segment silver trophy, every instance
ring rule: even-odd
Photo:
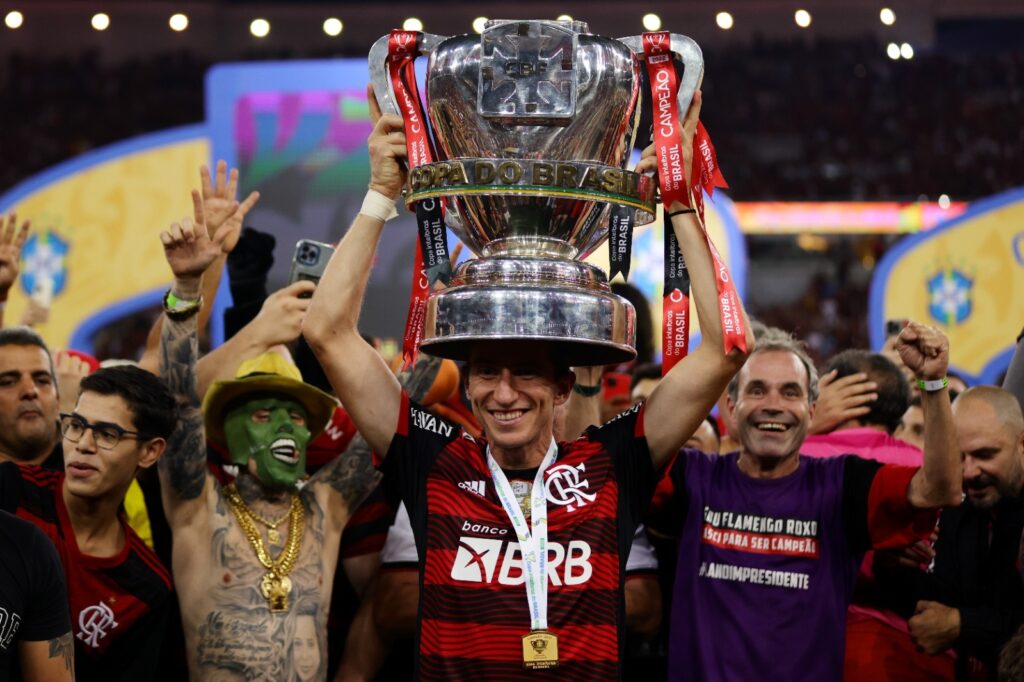
[[[448,288],[429,297],[422,350],[447,358],[466,359],[471,341],[508,339],[545,341],[566,345],[565,356],[576,365],[614,364],[635,358],[635,311],[627,301],[612,293],[603,270],[582,261],[608,237],[609,212],[626,210],[635,226],[653,222],[656,212],[656,179],[626,169],[636,137],[641,105],[642,36],[614,39],[591,35],[585,22],[490,20],[480,36],[465,35],[450,37],[420,34],[418,54],[430,56],[426,71],[426,100],[438,161],[411,170],[405,194],[406,203],[441,198],[447,199],[447,223],[477,257],[459,266]],[[671,49],[684,66],[678,97],[680,111],[686,111],[704,73],[700,48],[688,37],[671,33]],[[371,48],[369,60],[373,89],[383,112],[400,114],[387,70],[389,37],[384,35]]]

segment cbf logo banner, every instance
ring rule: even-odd
[[[871,288],[869,324],[872,346],[877,349],[883,344],[885,320],[910,318],[941,328],[950,338],[951,369],[975,382],[995,383],[1006,368],[1024,321],[1024,187],[975,203],[962,215],[927,232],[907,238],[886,254],[874,273]]]

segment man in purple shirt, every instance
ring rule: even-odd
[[[681,537],[671,617],[669,670],[671,680],[842,680],[846,611],[862,554],[868,549],[906,545],[931,531],[935,516],[927,510],[960,502],[960,463],[944,379],[948,362],[948,340],[937,330],[911,322],[901,333],[897,346],[902,358],[922,385],[927,434],[922,468],[883,464],[854,456],[814,459],[799,454],[817,398],[817,372],[804,351],[792,339],[763,339],[729,387],[728,406],[738,426],[741,451],[720,457],[690,451],[677,459],[670,474],[674,491],[660,513]]]

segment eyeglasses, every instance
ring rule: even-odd
[[[133,438],[137,440],[144,440],[149,437],[141,433],[126,430],[115,424],[104,423],[100,424],[93,424],[74,414],[61,413],[60,428],[64,437],[75,443],[79,442],[87,430],[92,430],[95,443],[99,448],[110,450],[116,447],[120,442],[122,438]]]

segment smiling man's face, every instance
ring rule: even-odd
[[[284,396],[272,397],[255,398],[240,404],[229,411],[225,417],[225,434],[232,462],[246,468],[267,487],[275,489],[294,488],[298,480],[306,476],[306,447],[310,439],[310,432],[306,426],[307,413],[299,403]]]
[[[548,351],[541,345],[510,342],[480,343],[472,352],[468,370],[467,391],[471,407],[495,453],[524,453],[536,460],[543,456],[551,442],[553,429],[555,407],[566,402],[572,387],[572,374],[560,375]]]
[[[735,402],[729,399],[739,433],[739,439],[746,453],[759,458],[784,458],[796,455],[806,435],[812,413],[808,390],[809,374],[797,356],[785,350],[772,350],[752,354],[741,369],[738,378],[738,390]]]

